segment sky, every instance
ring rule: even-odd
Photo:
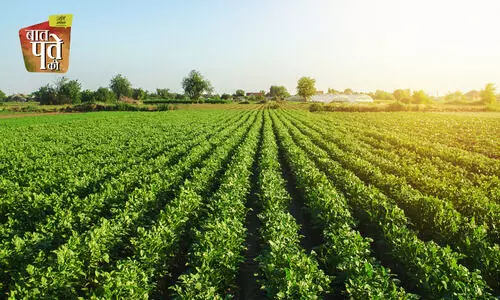
[[[318,90],[351,88],[356,91],[366,92],[378,89],[391,91],[397,88],[423,89],[432,95],[443,95],[449,91],[481,89],[489,82],[500,84],[500,0],[421,0],[417,1],[397,0],[272,0],[136,1],[127,0],[117,1],[94,0],[80,1],[37,0],[7,1],[0,3],[0,87],[6,94],[31,92],[64,76],[59,74],[29,73],[25,70],[18,33],[21,28],[47,21],[49,15],[70,13],[74,15],[72,28],[70,65],[66,77],[80,80],[84,89],[96,89],[101,86],[108,86],[111,78],[120,73],[127,77],[134,86],[149,90],[163,87],[181,93],[181,80],[193,69],[199,70],[212,84],[217,93],[233,93],[237,88],[249,91],[269,90],[269,85],[284,85],[293,95],[299,78],[305,75],[314,78]]]

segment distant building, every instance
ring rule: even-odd
[[[6,98],[5,102],[27,102],[29,97],[23,94],[15,94]]]
[[[294,96],[290,96],[284,99],[285,101],[300,102],[305,102],[305,99],[302,97],[298,95],[292,95]]]
[[[317,90],[316,93],[316,95],[323,95],[324,93],[325,92],[321,90]]]
[[[252,96],[265,96],[265,93],[259,92],[247,92],[246,95],[247,97]]]
[[[367,103],[374,102],[373,98],[368,95],[362,94],[354,94],[350,95],[342,94],[328,94],[324,95],[313,95],[310,100],[311,102],[315,102],[330,103],[335,102],[356,103]]]
[[[470,101],[477,101],[481,100],[480,92],[475,90],[471,90],[464,95],[467,100]]]

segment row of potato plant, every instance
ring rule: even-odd
[[[454,164],[459,165],[471,172],[497,176],[500,174],[500,165],[497,160],[480,154],[449,146],[445,144],[438,144],[422,139],[416,139],[410,135],[401,132],[397,133],[390,129],[383,127],[373,128],[369,122],[361,122],[345,122],[343,126],[347,126],[354,131],[360,130],[366,135],[371,136],[379,140],[386,141],[396,146],[409,149],[425,157],[430,157],[437,156]],[[411,132],[416,129],[406,131]],[[330,119],[330,116],[325,117]]]
[[[262,113],[260,112],[257,119],[250,130],[244,143],[238,147],[236,154],[224,174],[220,185],[217,191],[209,200],[207,206],[207,218],[201,221],[199,228],[194,231],[194,241],[189,250],[188,259],[189,273],[180,275],[178,284],[172,287],[175,297],[186,299],[222,299],[235,294],[235,279],[240,265],[244,260],[243,252],[245,248],[246,231],[245,224],[245,218],[247,214],[246,199],[250,192],[250,179],[262,123]]]
[[[392,144],[386,141],[363,134],[363,131],[359,131],[353,130],[351,126],[338,122],[339,118],[334,121],[321,118],[314,118],[315,124],[334,133],[332,137],[354,140],[364,148],[369,148],[370,152],[386,159],[393,164],[408,165],[418,165],[420,168],[413,168],[408,174],[418,175],[417,179],[421,179],[420,184],[431,183],[430,188],[441,193],[448,191],[454,194],[454,189],[459,189],[462,193],[466,192],[470,195],[475,195],[485,196],[493,201],[500,203],[500,180],[498,176],[471,172],[451,162],[444,160],[438,156],[423,156],[409,149],[402,147],[396,147]],[[435,132],[440,132],[442,128],[434,128]]]
[[[10,284],[18,272],[25,273],[27,265],[38,259],[42,259],[48,251],[55,249],[60,245],[67,241],[70,236],[86,231],[102,217],[108,217],[113,215],[113,211],[121,207],[131,192],[144,186],[151,175],[165,168],[180,154],[184,153],[213,133],[208,132],[193,139],[192,143],[188,142],[179,145],[170,151],[146,164],[131,170],[120,177],[105,183],[102,192],[88,195],[81,198],[74,198],[70,207],[61,206],[54,204],[55,214],[47,217],[45,222],[41,222],[34,232],[28,231],[1,242],[0,261],[2,271],[1,276],[4,288]],[[218,131],[214,127],[214,132]]]
[[[370,244],[372,240],[362,237],[360,233],[354,229],[356,222],[350,212],[345,198],[337,192],[324,174],[316,168],[305,152],[296,145],[280,120],[273,114],[274,126],[287,163],[289,164],[300,191],[303,195],[308,206],[317,220],[322,225],[324,244],[320,255],[331,275],[336,275],[335,284],[348,297],[354,299],[384,298],[389,299],[409,299],[416,298],[416,296],[406,292],[402,288],[397,286],[397,282],[391,274],[390,270],[384,267],[371,256]]]
[[[382,248],[389,252],[391,259],[396,267],[395,271],[404,276],[406,286],[415,289],[416,293],[426,298],[459,298],[482,299],[494,299],[487,284],[477,271],[471,271],[458,262],[463,255],[452,251],[449,247],[441,247],[433,241],[425,242],[419,239],[416,233],[409,228],[409,221],[402,210],[395,203],[376,188],[365,184],[355,175],[330,158],[327,152],[312,143],[309,137],[303,134],[296,128],[292,126],[287,126],[289,131],[295,142],[311,156],[319,167],[326,173],[337,188],[343,192],[356,216],[367,231]]]
[[[258,216],[262,225],[260,231],[264,247],[263,253],[257,257],[264,279],[261,287],[266,290],[268,298],[277,299],[318,299],[329,291],[330,278],[320,269],[318,263],[313,256],[308,255],[301,246],[299,233],[300,227],[288,210],[291,198],[286,189],[285,181],[281,173],[281,166],[278,159],[278,149],[268,111],[265,116],[261,150],[259,159],[258,176],[258,183],[259,189],[258,193],[261,212]]]
[[[119,258],[126,249],[131,237],[139,225],[147,225],[164,205],[168,199],[192,168],[197,166],[214,147],[208,139],[193,148],[175,164],[160,170],[147,178],[142,178],[143,184],[131,192],[121,206],[111,209],[112,215],[108,218],[102,218],[88,231],[81,233],[74,233],[67,242],[63,244],[49,256],[38,257],[32,265],[28,265],[25,272],[19,274],[14,288],[11,292],[12,297],[48,297],[63,298],[86,291],[87,285],[91,285],[95,276],[95,270],[100,266],[106,264]],[[239,126],[242,120],[221,130],[217,135],[227,137]]]
[[[420,161],[414,164],[408,163],[407,158],[399,160],[394,157],[383,158],[387,152],[372,154],[366,151],[362,153],[357,154],[368,160],[385,171],[406,179],[407,182],[426,195],[435,196],[452,203],[454,208],[466,217],[473,218],[475,223],[484,224],[488,227],[488,233],[494,243],[500,242],[500,204],[490,200],[487,195],[489,189],[482,188],[466,185],[465,180],[448,178],[457,178],[457,175],[448,173],[440,168],[440,178],[429,178],[428,174],[431,174],[433,167]],[[345,143],[356,144],[351,135],[340,137],[337,136],[336,132],[327,127],[323,129],[316,125],[312,125],[316,128],[320,128],[328,138],[349,152],[353,151]],[[458,180],[457,184],[448,183],[453,180]],[[500,194],[493,197],[499,198]],[[301,119],[306,122],[308,119]],[[358,146],[358,150],[363,149]]]
[[[94,288],[87,295],[92,298],[119,299],[123,298],[132,299],[139,299],[147,297],[157,288],[156,280],[161,280],[169,275],[173,261],[179,253],[182,241],[191,227],[196,225],[199,219],[203,214],[202,208],[218,179],[217,175],[222,171],[238,144],[242,143],[251,125],[255,120],[254,115],[228,137],[214,138],[210,140],[217,147],[203,163],[199,168],[193,169],[191,179],[186,179],[174,200],[168,203],[159,215],[155,223],[149,229],[141,226],[137,230],[137,237],[132,239],[133,256],[121,259],[109,270],[99,267]]]
[[[464,264],[473,269],[479,269],[492,288],[498,290],[498,282],[496,278],[500,267],[500,249],[498,245],[489,241],[486,228],[464,218],[456,211],[450,203],[437,198],[423,195],[417,190],[411,188],[404,179],[384,172],[364,160],[364,151],[346,140],[335,143],[329,142],[329,138],[332,134],[303,120],[303,124],[308,124],[309,128],[297,121],[290,122],[302,132],[310,137],[313,142],[329,153],[330,157],[338,161],[345,168],[350,170],[366,183],[377,187],[398,204],[412,221],[411,225],[419,231],[419,236],[425,240],[432,239],[443,245],[450,245],[458,252],[467,255],[463,260]],[[349,147],[344,152],[337,146],[340,142]]]

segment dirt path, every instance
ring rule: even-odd
[[[23,117],[36,116],[56,115],[57,114],[74,114],[74,112],[69,113],[65,112],[48,112],[44,113],[36,112],[34,113],[19,113],[5,114],[1,114],[0,112],[0,119],[15,118]]]

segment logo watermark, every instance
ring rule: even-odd
[[[69,65],[70,48],[72,19],[73,17],[70,13],[63,15],[50,15],[48,21],[20,29],[19,34],[25,65],[28,72],[40,72],[63,73],[67,72]]]

